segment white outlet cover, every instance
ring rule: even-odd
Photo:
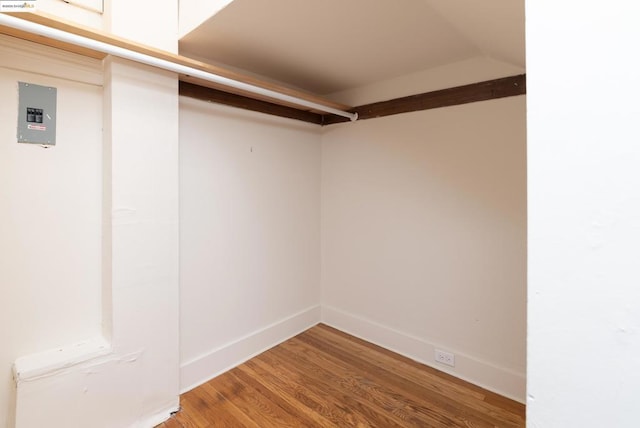
[[[455,367],[455,354],[437,349],[435,351],[435,361],[442,364],[449,365],[447,366]]]

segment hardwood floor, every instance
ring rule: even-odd
[[[227,427],[432,427],[525,427],[525,406],[518,403],[321,324],[267,351],[236,368],[181,396],[181,411],[158,428]]]

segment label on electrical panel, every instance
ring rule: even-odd
[[[42,131],[46,131],[46,126],[29,124],[28,123],[27,128],[30,130]]]
[[[28,12],[36,10],[36,0],[0,0],[0,12]]]

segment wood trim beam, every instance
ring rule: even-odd
[[[359,113],[359,120],[369,119],[410,112],[457,105],[526,94],[526,76],[525,74],[424,93],[356,107],[348,111]],[[338,123],[349,122],[347,118],[330,114],[320,114],[296,109],[221,91],[186,82],[180,82],[180,95],[273,115],[294,119],[321,125],[328,125]]]
[[[240,95],[230,93],[213,88],[209,88],[187,82],[181,81],[179,84],[179,95],[239,108],[302,121],[320,125],[322,124],[323,118],[321,114],[297,109],[247,97]]]
[[[350,106],[330,101],[318,96],[269,82],[247,75],[141,44],[89,27],[70,22],[40,11],[35,12],[7,13],[15,17],[80,36],[106,43],[126,49],[200,70],[298,98],[340,110],[350,110]],[[103,53],[61,42],[3,26],[0,26],[0,33],[86,56],[99,59],[103,59],[106,55]],[[216,84],[189,76],[180,76],[180,80],[189,81],[205,87],[210,87],[251,98],[260,99],[274,104],[285,105],[303,110],[310,110],[306,107],[300,106],[265,97],[261,97],[237,89]]]
[[[355,107],[349,111],[358,113],[358,120],[363,120],[416,111],[457,105],[500,98],[526,94],[526,74],[513,76],[461,86],[424,93]],[[323,125],[345,122],[349,119],[333,115],[324,115]]]

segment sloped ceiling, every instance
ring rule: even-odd
[[[484,0],[480,1],[466,0],[426,0],[428,4],[453,26],[464,37],[475,44],[484,55],[525,69],[525,29],[524,0]]]
[[[492,58],[524,69],[524,0],[235,0],[183,37],[180,43],[180,54],[250,73],[319,95],[328,94],[480,56]]]

